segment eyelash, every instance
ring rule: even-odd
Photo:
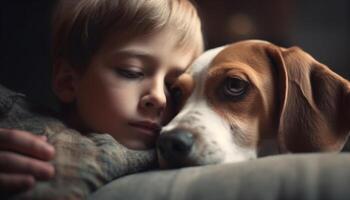
[[[119,68],[115,70],[117,74],[125,78],[132,79],[139,79],[144,77],[144,74],[141,72],[133,70],[125,69],[121,69]]]

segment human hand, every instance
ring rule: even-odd
[[[54,166],[48,162],[54,157],[55,151],[52,145],[46,142],[46,136],[37,136],[25,131],[10,129],[6,129],[0,128],[0,193],[7,193],[9,194],[29,189],[35,185],[36,180],[48,180],[54,176]]]

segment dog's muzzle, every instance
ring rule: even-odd
[[[172,167],[177,167],[182,166],[183,162],[187,160],[190,153],[194,144],[194,139],[193,134],[185,130],[178,129],[174,129],[161,135],[158,140],[157,145],[158,151],[161,157]]]

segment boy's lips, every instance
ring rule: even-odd
[[[159,124],[147,121],[137,121],[135,122],[130,122],[129,125],[137,129],[142,133],[149,136],[156,137],[158,136],[161,128]]]

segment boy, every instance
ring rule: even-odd
[[[121,144],[130,149],[139,150],[153,149],[161,126],[169,121],[174,114],[174,102],[171,96],[171,85],[176,79],[203,50],[203,45],[199,18],[192,4],[187,0],[81,0],[75,1],[65,0],[58,4],[53,23],[53,90],[62,104],[63,118],[68,126],[78,130],[84,135],[90,132],[107,133]],[[30,136],[25,132],[2,129],[0,139],[15,133],[9,143],[0,145],[1,149],[16,152],[32,152],[25,155],[34,158],[21,157],[22,160],[36,161],[36,165],[30,170],[20,167],[21,163],[12,158],[14,153],[4,158],[12,161],[12,170],[6,171],[4,167],[0,166],[0,184],[11,188],[11,184],[8,180],[12,175],[3,176],[7,173],[24,175],[17,183],[25,182],[24,186],[33,186],[38,171],[46,172],[44,179],[53,176],[53,169],[44,162],[38,160],[48,160],[53,157],[54,151],[51,147],[44,143],[44,139]],[[23,148],[13,146],[23,144]]]

